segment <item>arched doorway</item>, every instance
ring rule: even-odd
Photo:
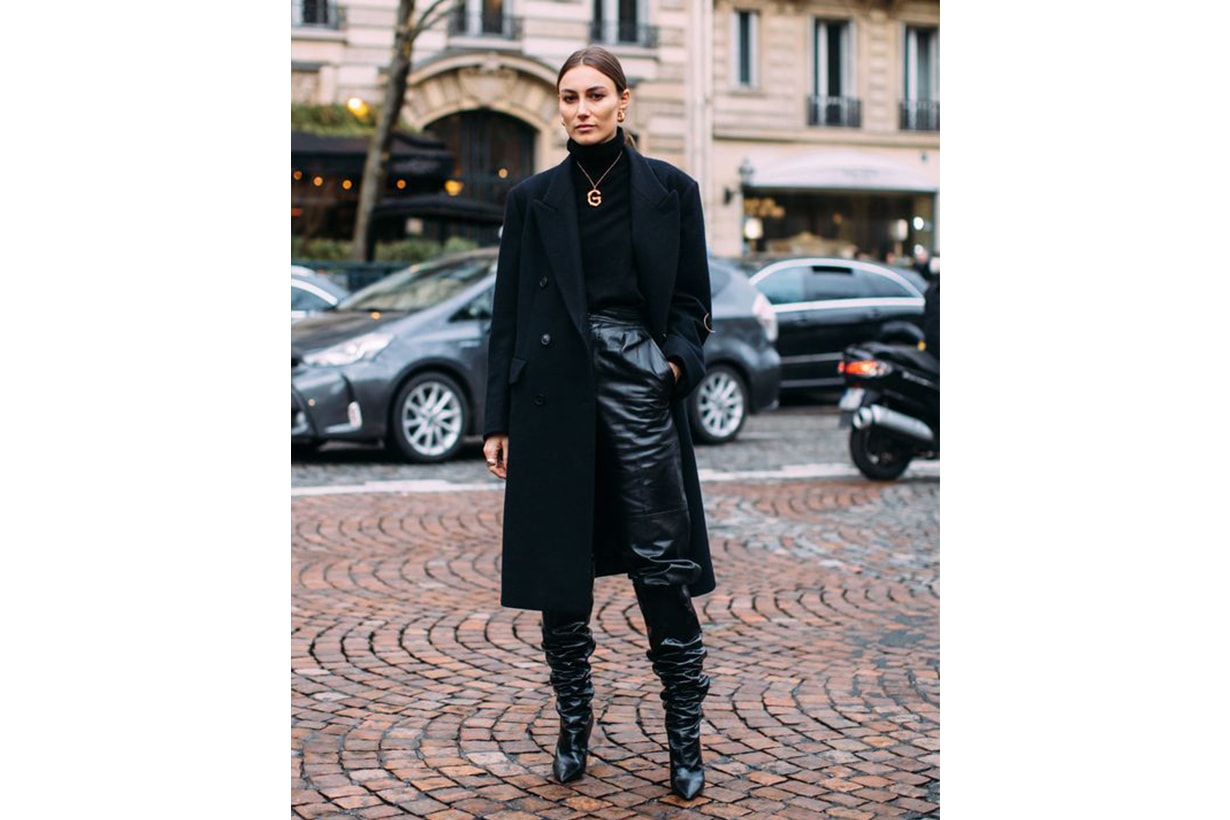
[[[454,113],[436,120],[428,125],[425,130],[442,141],[456,158],[452,176],[446,186],[453,195],[503,208],[508,192],[514,185],[534,173],[534,147],[537,133],[534,128],[513,116],[490,110],[480,109]],[[494,235],[488,236],[489,230],[476,228],[483,235],[470,237],[482,242],[494,241]]]

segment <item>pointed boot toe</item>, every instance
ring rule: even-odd
[[[558,783],[565,784],[577,779],[586,771],[587,760],[561,756],[557,753],[554,763],[554,773]]]
[[[703,768],[690,769],[685,767],[672,767],[671,776],[672,791],[680,797],[686,800],[691,800],[700,795],[705,785]]]
[[[556,747],[553,768],[556,779],[562,784],[577,779],[586,771],[587,765],[588,743],[594,722],[592,712],[583,728],[576,732],[562,729]]]

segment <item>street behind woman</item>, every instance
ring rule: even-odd
[[[924,294],[923,330],[925,350],[933,356],[938,362],[940,355],[940,281],[937,273],[931,281]]]
[[[594,576],[627,574],[646,624],[649,660],[663,687],[672,791],[689,800],[704,788],[700,738],[701,704],[710,684],[702,669],[706,652],[692,598],[715,588],[696,463],[683,401],[704,376],[702,346],[710,330],[710,291],[702,210],[697,183],[671,164],[640,155],[621,127],[631,97],[622,67],[612,53],[593,45],[572,54],[561,67],[556,83],[561,121],[568,135],[568,159],[514,186],[506,203],[490,333],[484,452],[490,472],[506,481],[502,565],[502,606],[542,611],[542,637],[560,722],[553,769],[560,783],[584,774],[593,719],[590,657],[595,645],[590,626]]]

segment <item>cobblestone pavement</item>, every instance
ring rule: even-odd
[[[708,786],[688,804],[670,794],[659,687],[645,655],[644,626],[626,578],[599,578],[595,586],[595,722],[588,775],[566,786],[548,780],[557,723],[541,652],[538,613],[500,608],[498,567],[502,490],[483,483],[481,465],[458,463],[431,469],[386,463],[373,454],[322,454],[293,468],[292,529],[292,818],[652,818],[686,816],[735,818],[914,818],[939,816],[939,470],[880,485],[852,476],[740,479],[738,470],[765,469],[766,456],[781,466],[803,465],[837,451],[834,414],[787,409],[751,419],[744,436],[732,445],[698,450],[706,470],[722,479],[703,482],[719,589],[695,600],[705,628],[711,686],[702,727]],[[365,481],[450,481],[451,491],[354,492]],[[817,441],[814,426],[832,428]]]

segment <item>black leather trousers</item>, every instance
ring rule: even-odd
[[[673,791],[689,800],[698,795],[704,784],[700,737],[701,705],[710,685],[701,668],[706,655],[701,630],[687,587],[699,577],[702,568],[686,556],[691,522],[682,477],[680,446],[670,408],[675,379],[669,363],[635,312],[591,314],[590,323],[598,411],[597,484],[600,503],[615,514],[609,524],[618,528],[619,544],[647,628],[649,647],[647,654],[663,686]],[[555,772],[559,782],[567,782],[585,771],[592,716],[592,687],[588,659],[594,648],[588,612],[543,612],[543,646],[550,664],[561,728],[555,755]]]
[[[701,566],[687,557],[691,521],[682,476],[680,445],[670,409],[675,380],[670,365],[635,311],[619,312],[612,311],[589,316],[598,416],[597,466],[599,492],[613,494],[603,505],[614,510],[624,562],[634,583],[649,586],[669,586],[692,583],[700,576]]]

